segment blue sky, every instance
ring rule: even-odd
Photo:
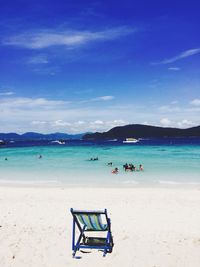
[[[200,125],[200,35],[199,31],[200,21],[199,11],[200,5],[197,1],[116,1],[62,0],[58,1],[46,0],[22,0],[8,1],[1,0],[0,18],[0,132],[15,132],[22,133],[27,131],[76,133],[88,131],[105,131],[115,126],[136,123],[185,128]]]

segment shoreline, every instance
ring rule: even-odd
[[[21,180],[12,180],[0,179],[0,188],[6,187],[17,188],[30,188],[64,188],[68,189],[69,188],[77,189],[82,188],[87,188],[102,189],[100,188],[109,189],[144,189],[142,188],[157,189],[163,188],[172,189],[195,189],[200,190],[200,182],[186,182],[168,181],[164,181],[160,180],[159,182],[140,183],[136,181],[133,180],[132,182],[128,181],[129,182],[125,181],[120,183],[119,182],[113,183],[89,183],[72,183],[60,181],[54,181],[48,180],[50,181],[40,180],[36,181],[32,180],[27,181]]]

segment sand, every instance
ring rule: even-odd
[[[93,266],[162,267],[200,267],[200,190],[196,188],[130,188],[78,188],[56,187],[46,187],[0,186],[0,267],[55,267],[78,266]],[[77,252],[78,259],[72,259],[71,242],[72,216],[69,211],[71,207],[79,209],[107,209],[112,222],[112,229],[115,245],[112,253],[103,258],[102,252],[94,250],[89,253]]]

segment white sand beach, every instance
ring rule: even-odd
[[[85,188],[47,187],[0,186],[0,267],[55,267],[78,266],[123,266],[130,267],[134,266],[141,267],[200,267],[200,188],[187,189],[174,187],[170,188]],[[112,253],[103,258],[102,252],[94,250],[89,253],[78,252],[79,259],[72,259],[71,242],[72,218],[70,211],[71,207],[79,209],[102,209],[107,208],[112,224],[112,231],[115,245]]]

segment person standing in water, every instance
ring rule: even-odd
[[[112,172],[113,174],[117,174],[119,170],[120,169],[116,168],[112,170]]]

